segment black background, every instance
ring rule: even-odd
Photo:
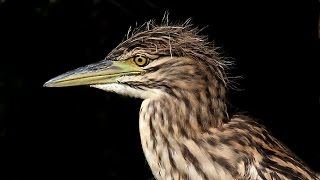
[[[129,27],[141,24],[150,19],[155,19],[159,22],[167,9],[170,13],[170,19],[174,21],[183,21],[192,16],[194,24],[200,27],[208,26],[203,32],[220,47],[224,56],[233,58],[235,65],[229,72],[231,76],[243,76],[236,80],[238,91],[231,90],[230,97],[233,112],[244,112],[261,120],[275,136],[283,142],[316,171],[320,171],[319,124],[320,117],[319,92],[320,73],[318,64],[319,56],[318,21],[319,11],[319,1],[258,1],[250,2],[226,0],[206,1],[202,0],[192,1],[153,1],[149,0],[135,1],[98,0],[74,1],[51,0],[47,1],[26,1],[0,0],[0,163],[0,179],[76,179],[80,178],[91,179],[151,179],[152,175],[144,158],[140,143],[138,128],[138,114],[141,100],[122,96],[87,87],[53,88],[42,88],[43,83],[55,76],[77,67],[103,59],[123,38]]]

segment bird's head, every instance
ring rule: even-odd
[[[139,28],[135,29],[125,40],[109,53],[105,59],[99,62],[88,65],[63,74],[50,80],[43,85],[47,87],[56,87],[85,85],[130,96],[146,99],[158,96],[163,94],[176,95],[182,92],[196,92],[200,90],[211,91],[205,88],[211,86],[217,91],[225,91],[226,83],[226,79],[224,69],[225,64],[218,56],[212,44],[208,42],[206,36],[199,36],[199,30],[193,27],[189,22],[177,25],[171,25],[167,23],[160,25],[155,25],[153,21],[149,21]]]

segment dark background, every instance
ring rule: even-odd
[[[202,0],[192,1],[145,0],[139,1],[94,0],[82,1],[64,1],[60,0],[26,1],[0,0],[0,167],[0,179],[76,179],[80,178],[91,179],[151,179],[152,175],[144,158],[140,143],[138,128],[138,114],[141,100],[126,97],[87,87],[53,88],[42,88],[43,83],[55,76],[77,67],[103,59],[123,38],[129,27],[153,19],[160,20],[167,9],[170,13],[170,19],[174,21],[183,21],[190,17],[198,27],[208,26],[203,32],[220,47],[224,56],[233,58],[235,65],[229,72],[231,76],[243,76],[237,82],[238,91],[231,90],[230,97],[233,112],[245,112],[261,120],[276,137],[282,141],[315,170],[320,171],[320,132],[318,122],[320,120],[319,89],[320,72],[317,63],[319,59],[319,46],[318,29],[319,1],[260,1],[250,2],[226,0],[206,1]]]

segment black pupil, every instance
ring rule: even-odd
[[[142,58],[138,58],[138,62],[141,62],[139,63],[143,62]]]

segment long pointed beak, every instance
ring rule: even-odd
[[[138,74],[143,72],[144,70],[138,67],[127,61],[118,61],[102,60],[102,61],[95,63],[82,67],[76,69],[63,74],[52,79],[48,81],[44,84],[44,87],[63,87],[70,86],[87,85],[108,84],[117,82],[117,78],[123,75],[132,74]]]

